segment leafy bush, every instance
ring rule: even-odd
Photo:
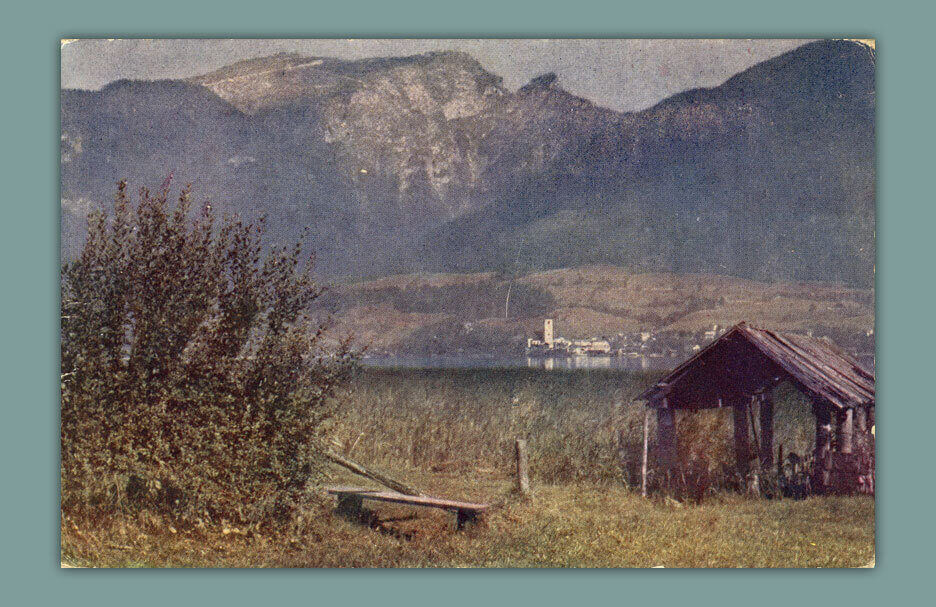
[[[78,258],[62,267],[62,339],[61,482],[63,512],[72,514],[126,511],[144,508],[170,516],[175,521],[199,526],[220,522],[251,525],[286,522],[309,498],[308,484],[319,479],[323,465],[320,444],[324,423],[333,412],[332,398],[352,359],[346,343],[330,350],[323,346],[323,327],[310,324],[305,311],[320,292],[310,275],[311,263],[302,263],[301,248],[265,250],[262,245],[263,222],[252,225],[233,217],[217,223],[210,204],[193,213],[186,187],[174,205],[168,202],[168,185],[155,195],[142,188],[137,205],[130,203],[125,182],[119,183],[113,214],[97,213],[90,217],[87,241]]]

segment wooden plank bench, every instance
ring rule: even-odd
[[[325,488],[328,493],[337,496],[337,511],[350,516],[357,517],[363,512],[362,500],[373,500],[417,506],[438,508],[454,512],[456,516],[455,521],[455,530],[462,529],[466,523],[473,522],[485,511],[489,508],[488,504],[471,503],[444,499],[427,496],[413,496],[391,491],[385,491],[362,488],[337,486]]]

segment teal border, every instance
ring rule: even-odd
[[[633,5],[586,1],[340,2],[204,2],[168,0],[147,3],[82,1],[78,2],[16,4],[4,8],[3,65],[3,230],[0,242],[3,273],[2,427],[2,596],[8,604],[250,604],[363,602],[465,604],[505,601],[540,604],[699,603],[815,604],[821,601],[877,604],[930,595],[933,482],[929,467],[934,402],[923,386],[928,384],[934,334],[929,312],[934,295],[931,265],[936,212],[929,186],[933,153],[931,41],[924,30],[933,22],[933,11],[915,2],[886,2],[791,0],[761,6],[749,1],[656,2]],[[112,35],[148,37],[511,37],[860,37],[878,40],[878,210],[878,387],[883,408],[879,415],[878,569],[859,571],[728,572],[724,571],[400,571],[64,571],[59,569],[57,476],[58,134],[59,38]]]

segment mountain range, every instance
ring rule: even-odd
[[[515,92],[466,53],[450,52],[351,61],[286,54],[240,62],[188,80],[116,81],[98,91],[62,90],[61,101],[62,247],[65,258],[80,248],[87,211],[110,203],[118,179],[155,188],[171,171],[177,184],[192,182],[197,199],[209,198],[215,207],[250,218],[265,214],[273,242],[307,238],[317,254],[318,271],[325,276],[358,279],[416,272],[495,272],[517,274],[598,264],[642,272],[732,276],[760,281],[816,281],[867,289],[873,287],[875,210],[875,51],[852,41],[821,41],[805,45],[739,73],[718,87],[685,91],[641,112],[623,113],[604,108],[565,91],[555,74],[541,74]]]

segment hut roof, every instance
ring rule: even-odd
[[[702,408],[722,406],[722,399],[739,398],[775,384],[788,378],[815,399],[840,408],[864,405],[873,406],[875,402],[875,376],[851,357],[826,340],[756,328],[741,322],[678,367],[638,397],[654,407],[666,396],[674,408]]]

